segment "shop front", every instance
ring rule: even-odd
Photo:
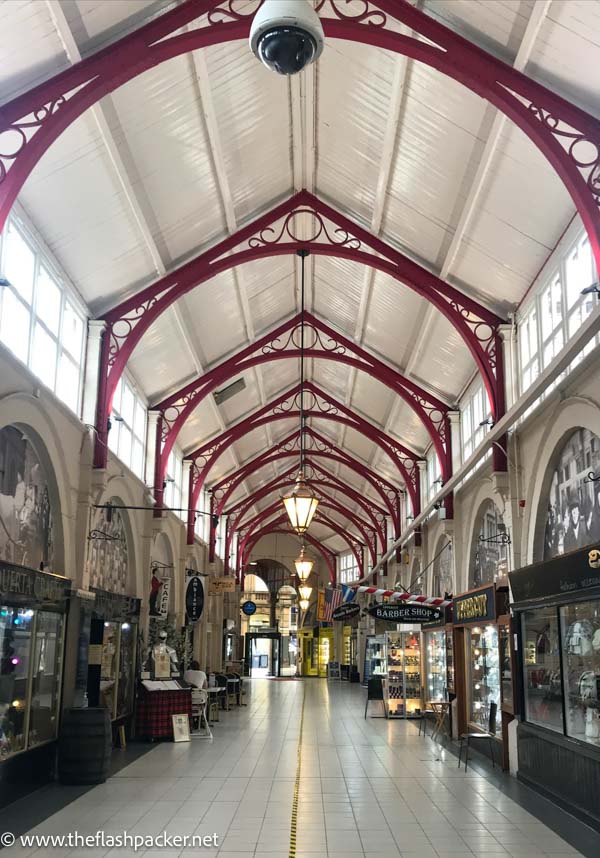
[[[423,636],[423,664],[425,700],[434,702],[445,701],[454,697],[453,639],[452,632],[452,614],[451,609],[447,609],[438,620],[430,623],[423,624],[422,628]]]
[[[600,829],[600,676],[600,543],[597,548],[574,551],[511,573],[510,580],[520,641],[519,667],[522,678],[522,717],[518,727],[519,778],[543,791]]]
[[[139,620],[141,603],[139,599],[92,588],[95,599],[90,603],[91,611],[87,681],[87,700],[90,707],[100,706],[107,709],[113,722],[130,726],[134,708],[136,679]]]
[[[0,561],[0,806],[16,798],[27,784],[45,782],[53,776],[60,707],[65,629],[70,581],[59,576]]]
[[[513,714],[503,712],[503,699],[513,699],[512,682],[512,671],[503,668],[503,654],[510,639],[510,618],[508,614],[508,588],[492,584],[466,592],[454,598],[453,609],[453,635],[452,660],[454,664],[454,690],[457,700],[458,732],[486,731],[492,728],[507,754],[508,745],[507,728]],[[481,743],[481,750],[485,750],[486,743]],[[507,759],[503,757],[506,768]]]

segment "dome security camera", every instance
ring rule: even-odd
[[[308,0],[265,0],[253,19],[250,34],[250,46],[253,53],[269,69],[283,75],[292,75],[301,71],[321,55],[324,45],[324,32],[318,15]]]

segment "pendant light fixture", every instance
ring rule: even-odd
[[[297,574],[301,582],[304,583],[311,574],[314,563],[314,561],[305,555],[305,547],[302,543],[300,554],[294,562]]]
[[[300,465],[293,492],[283,497],[283,502],[292,527],[299,534],[303,534],[308,528],[318,506],[318,500],[306,484],[304,473],[304,433],[305,429],[304,404],[304,337],[305,293],[305,260],[310,251],[302,249],[297,252],[301,260],[301,305],[300,328],[300,386],[299,395],[300,417]]]
[[[304,612],[308,609],[309,605],[309,603],[308,599],[301,599],[299,602],[299,606],[302,611]]]

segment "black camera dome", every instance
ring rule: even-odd
[[[317,46],[315,39],[306,31],[297,27],[289,26],[277,26],[261,35],[259,42],[258,49],[261,61],[270,69],[282,75],[292,75],[299,72],[312,62],[315,57]]]

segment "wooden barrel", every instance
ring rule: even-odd
[[[106,708],[69,709],[63,716],[58,745],[58,773],[60,782],[64,784],[92,784],[103,783],[107,778],[110,764],[112,740],[112,730],[109,714]]]

